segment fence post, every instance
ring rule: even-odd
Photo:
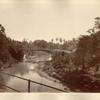
[[[28,80],[28,92],[30,92],[30,80]]]

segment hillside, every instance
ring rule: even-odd
[[[23,52],[22,45],[21,47],[21,42],[13,40],[6,36],[5,32],[5,28],[1,25],[0,26],[0,67],[3,68],[5,64],[7,66],[11,65],[11,63],[13,63],[17,62],[22,61],[24,53]]]

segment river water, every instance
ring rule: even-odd
[[[37,63],[21,62],[23,63],[14,64],[12,67],[5,70],[3,70],[7,73],[8,73],[21,77],[35,81],[41,83],[54,87],[64,90],[65,87],[60,83],[52,78],[47,78],[50,76],[46,77],[38,73],[35,69],[38,65],[39,66],[41,65]],[[8,86],[18,90],[22,92],[27,92],[28,90],[28,82],[24,80],[14,77],[2,74],[0,74],[2,78],[0,78],[0,82],[2,82],[2,83],[7,85]],[[55,89],[50,88],[40,85],[31,82],[31,90],[29,91],[34,92],[61,92]],[[5,87],[5,91],[8,92],[14,92],[13,90],[6,88]]]

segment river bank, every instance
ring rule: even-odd
[[[42,63],[44,62],[40,63],[41,65],[42,66],[38,65],[37,68],[36,66],[34,70],[42,77],[43,77],[56,83],[62,85],[62,88],[59,88],[67,92],[70,92],[70,89],[66,86],[63,85],[60,81],[61,80],[59,80],[54,77],[53,76],[52,74],[54,73],[49,71],[48,73],[48,70],[44,71],[43,69],[46,65],[45,66],[46,62]],[[50,73],[51,73],[51,74],[50,75]]]
[[[48,72],[48,67],[52,66],[50,64],[49,66],[51,56],[50,54],[42,52],[35,52],[33,56],[30,57],[30,55],[27,59],[20,63],[11,64],[11,66],[9,67],[5,67],[7,68],[3,69],[3,71],[7,71],[6,72],[11,74],[14,75],[28,79],[38,82],[43,84],[48,85],[52,87],[58,88],[59,89],[67,91],[65,92],[70,92],[70,89],[62,84],[60,81],[61,80],[59,80],[54,77],[53,78],[54,71],[50,69]],[[5,77],[5,78],[7,85],[12,87],[16,89],[18,89],[24,91],[27,91],[27,89],[25,90],[24,89],[25,86],[23,85],[27,85],[27,82],[24,83],[22,80],[17,79],[13,77]],[[38,84],[34,84],[31,86],[33,86],[31,90],[34,92],[56,92],[56,90],[53,90],[51,87],[51,89],[46,87],[37,85]],[[43,69],[47,68],[46,69],[46,70]],[[59,92],[58,90],[57,92]],[[30,62],[27,62],[28,61]]]

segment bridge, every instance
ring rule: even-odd
[[[41,51],[49,53],[60,52],[64,52],[69,54],[73,52],[73,51],[66,50],[62,49],[34,49],[31,51]]]
[[[48,49],[34,49],[31,51],[41,51],[49,53],[52,53],[52,50]]]
[[[42,52],[40,51],[50,54],[52,54],[56,52],[63,52],[69,55],[72,54],[72,51],[70,51],[62,49],[33,49],[31,53],[31,55],[25,55],[24,56],[24,61],[26,61],[26,62],[30,62],[28,61],[27,60],[27,58],[26,60],[27,56],[30,56],[30,61],[31,62],[32,59],[33,60],[33,56],[35,53],[36,51],[37,55],[39,51]],[[32,60],[33,63],[38,63],[37,62],[36,60],[35,62],[33,61]],[[44,61],[38,61],[39,64],[39,62],[46,62]],[[49,61],[51,60],[46,60]]]

